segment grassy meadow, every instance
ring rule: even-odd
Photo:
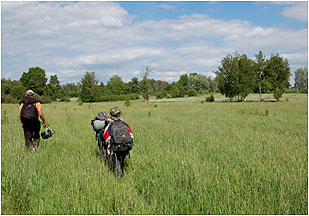
[[[42,109],[47,121],[56,132],[48,141],[41,139],[40,148],[35,152],[27,152],[24,141],[23,132],[18,116],[18,105],[10,104],[1,104],[1,214],[74,214],[92,215],[131,214],[250,214],[308,214],[308,94],[285,94],[280,102],[251,102],[258,99],[258,95],[251,95],[248,102],[226,102],[222,96],[215,95],[216,103],[200,103],[206,96],[171,102],[151,102],[133,101],[128,108],[123,102],[87,103],[80,105],[76,102],[43,104]],[[90,122],[101,110],[107,111],[114,106],[120,106],[124,120],[129,123],[134,133],[134,146],[131,152],[131,159],[126,159],[125,176],[117,181],[98,155],[97,144]],[[263,98],[271,97],[264,94]]]

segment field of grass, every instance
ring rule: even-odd
[[[55,131],[54,136],[47,140],[41,140],[39,149],[35,152],[27,152],[25,147],[23,133],[18,116],[18,105],[8,104],[1,104],[1,214],[99,214],[247,214],[308,214],[308,94],[285,94],[281,102],[257,102],[229,103],[225,102],[201,103],[202,97],[197,97],[184,101],[148,103],[139,101],[131,102],[131,106],[125,107],[124,102],[81,104],[76,102],[44,104],[42,109],[48,122]],[[131,153],[131,159],[126,159],[126,168],[124,177],[117,181],[113,175],[97,154],[97,144],[90,122],[99,111],[107,111],[115,105],[122,109],[125,121],[129,123],[134,133],[135,145]],[[259,95],[250,96],[257,100]]]

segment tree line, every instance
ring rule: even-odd
[[[240,100],[245,100],[248,95],[252,92],[260,92],[260,100],[262,100],[261,95],[262,93],[273,92],[274,98],[278,100],[280,99],[285,89],[289,87],[290,67],[287,59],[283,59],[279,54],[273,55],[268,59],[266,60],[261,50],[259,53],[255,55],[256,61],[249,59],[246,54],[242,54],[236,53],[233,55],[230,54],[222,59],[221,64],[216,72],[216,79],[220,93],[224,95],[231,100],[236,96]]]
[[[29,68],[29,72],[24,72],[19,80],[7,80],[3,78],[1,81],[1,86],[2,90],[1,94],[2,103],[16,103],[20,100],[25,97],[25,93],[27,89],[32,89],[36,94],[37,98],[46,103],[53,101],[69,101],[70,98],[77,97],[84,102],[99,102],[106,101],[129,100],[133,100],[143,98],[148,101],[150,96],[154,96],[158,99],[165,98],[172,98],[189,96],[193,96],[204,93],[212,92],[216,92],[216,85],[214,80],[201,74],[195,73],[181,75],[180,79],[176,82],[169,83],[165,81],[152,79],[149,78],[152,68],[146,66],[143,77],[140,81],[136,76],[126,83],[122,79],[119,75],[112,76],[106,84],[97,80],[95,76],[95,72],[86,72],[80,82],[60,85],[57,75],[52,75],[51,74],[48,85],[45,70],[39,67]]]
[[[86,72],[80,82],[76,83],[69,83],[61,85],[57,75],[51,75],[48,84],[45,70],[39,67],[31,67],[28,71],[23,73],[19,80],[1,79],[1,103],[15,103],[24,98],[27,89],[32,89],[36,94],[37,98],[46,103],[53,101],[69,101],[70,98],[77,98],[84,102],[95,102],[125,100],[133,100],[141,98],[141,97],[148,101],[150,96],[154,96],[158,99],[165,98],[188,97],[195,96],[199,94],[212,93],[219,92],[231,100],[236,97],[238,101],[246,100],[246,97],[251,93],[259,93],[262,102],[262,93],[273,93],[274,97],[279,100],[284,92],[289,88],[290,69],[288,61],[278,54],[272,55],[268,60],[261,51],[255,55],[255,60],[249,59],[246,54],[235,53],[226,55],[222,60],[218,70],[213,72],[217,75],[215,79],[198,73],[182,74],[177,81],[170,83],[160,80],[150,79],[149,77],[153,70],[150,66],[146,66],[143,72],[143,76],[140,81],[136,76],[126,83],[122,79],[119,75],[112,76],[106,84],[97,80],[95,76],[95,72]],[[295,84],[293,89],[298,92],[308,93],[308,70],[306,66],[305,68],[300,68],[295,71]]]

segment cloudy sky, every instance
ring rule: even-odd
[[[222,58],[228,54],[233,54],[237,51],[241,54],[246,54],[251,58],[261,50],[269,58],[273,54],[278,53],[289,60],[292,74],[298,67],[307,67],[308,61],[308,2],[209,2],[205,1],[193,2],[156,1],[136,2],[125,1],[117,2],[91,2],[87,1],[75,2],[31,2],[25,1],[21,2],[1,1],[1,77],[16,80],[31,67],[40,67],[45,69],[48,78],[56,74],[62,84],[80,81],[86,71],[94,71],[98,80],[105,83],[115,74],[120,75],[125,82],[134,77],[142,78],[142,71],[148,65],[153,68],[150,78],[176,82],[181,74],[197,72],[213,78]],[[294,76],[290,82],[294,84]]]

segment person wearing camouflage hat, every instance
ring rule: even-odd
[[[104,133],[103,137],[107,145],[109,146],[108,149],[110,148],[111,138],[112,134],[112,130],[113,126],[119,123],[121,123],[125,125],[128,129],[130,133],[131,138],[133,139],[133,133],[130,127],[127,123],[123,121],[122,117],[122,113],[119,107],[114,107],[110,109],[110,118],[114,121],[106,127]]]
[[[113,107],[112,109],[111,107],[110,114],[110,118],[112,118],[114,120],[118,120],[122,117],[122,113],[119,107]]]

